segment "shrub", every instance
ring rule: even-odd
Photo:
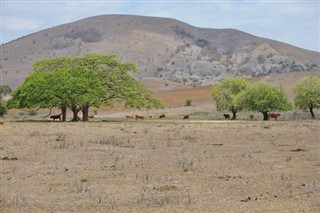
[[[3,117],[4,113],[5,115],[7,111],[6,104],[0,100],[0,117]]]
[[[186,99],[186,102],[185,106],[191,106],[192,102],[192,100],[190,99]]]

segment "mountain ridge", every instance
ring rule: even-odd
[[[63,56],[79,56],[90,53],[111,54],[116,54],[121,61],[126,61],[135,63],[141,71],[136,77],[142,79],[148,77],[155,77],[189,86],[197,86],[211,84],[227,76],[249,75],[256,77],[279,73],[304,72],[311,70],[319,70],[319,63],[320,53],[304,49],[277,41],[256,36],[234,29],[221,29],[199,28],[171,18],[165,18],[125,15],[100,15],[79,20],[43,30],[15,40],[1,46],[2,52],[1,62],[2,82],[14,88],[20,85],[32,70],[32,62],[44,58]]]

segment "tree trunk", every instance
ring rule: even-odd
[[[310,112],[313,120],[314,118],[315,120],[315,115],[313,109],[313,107],[309,107]]]
[[[236,115],[237,111],[236,110],[232,110],[232,116],[231,120],[236,120]]]
[[[81,120],[80,119],[78,116],[79,109],[77,109],[79,108],[75,105],[73,105],[71,109],[73,113],[73,117],[72,120],[73,122]]]
[[[82,121],[88,121],[89,106],[85,105],[82,107],[82,111],[83,115]]]
[[[65,106],[61,106],[60,108],[62,112],[61,111],[62,117],[62,122],[65,122],[66,120],[66,115],[67,107]]]
[[[263,117],[263,119],[264,121],[269,120],[268,112],[266,111],[262,111]]]

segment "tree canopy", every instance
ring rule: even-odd
[[[281,88],[277,88],[269,86],[263,83],[256,83],[251,85],[245,90],[240,93],[236,98],[235,102],[239,105],[248,110],[255,110],[261,112],[264,120],[268,120],[268,112],[275,110],[288,110],[292,107],[285,92]]]
[[[70,108],[73,112],[73,120],[79,120],[77,115],[80,110],[83,112],[83,120],[88,120],[88,110],[90,106],[94,106],[98,107],[103,103],[111,105],[115,102],[121,101],[127,106],[139,108],[145,107],[150,108],[162,107],[162,104],[152,96],[152,92],[130,75],[130,71],[136,72],[138,71],[134,64],[126,63],[122,63],[116,59],[115,55],[107,55],[89,54],[82,57],[73,58],[71,57],[61,57],[36,61],[33,65],[33,72],[18,89],[13,92],[12,97],[9,103],[10,108],[45,108],[60,107],[65,121],[66,108]]]
[[[246,89],[250,83],[246,80],[243,78],[238,77],[234,78],[227,78],[222,80],[219,84],[214,86],[212,90],[212,95],[216,105],[217,110],[219,111],[226,110],[230,110],[233,114],[232,119],[235,120],[236,118],[236,113],[243,108],[242,107],[242,106],[238,104],[239,103],[234,100],[236,100],[236,96],[242,91]]]
[[[309,109],[309,110],[311,114],[312,118],[316,118],[313,110],[316,108],[320,108],[320,77],[314,76],[308,76],[301,79],[294,85],[293,89],[295,96],[294,100],[295,106],[299,108],[300,109]]]

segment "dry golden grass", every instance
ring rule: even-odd
[[[100,122],[78,123],[43,122],[8,122],[0,127],[0,151],[1,157],[0,212],[319,212],[320,181],[320,158],[319,151],[320,121],[271,121],[265,122],[255,121],[221,122],[187,121],[153,121],[148,120],[136,122]]]

